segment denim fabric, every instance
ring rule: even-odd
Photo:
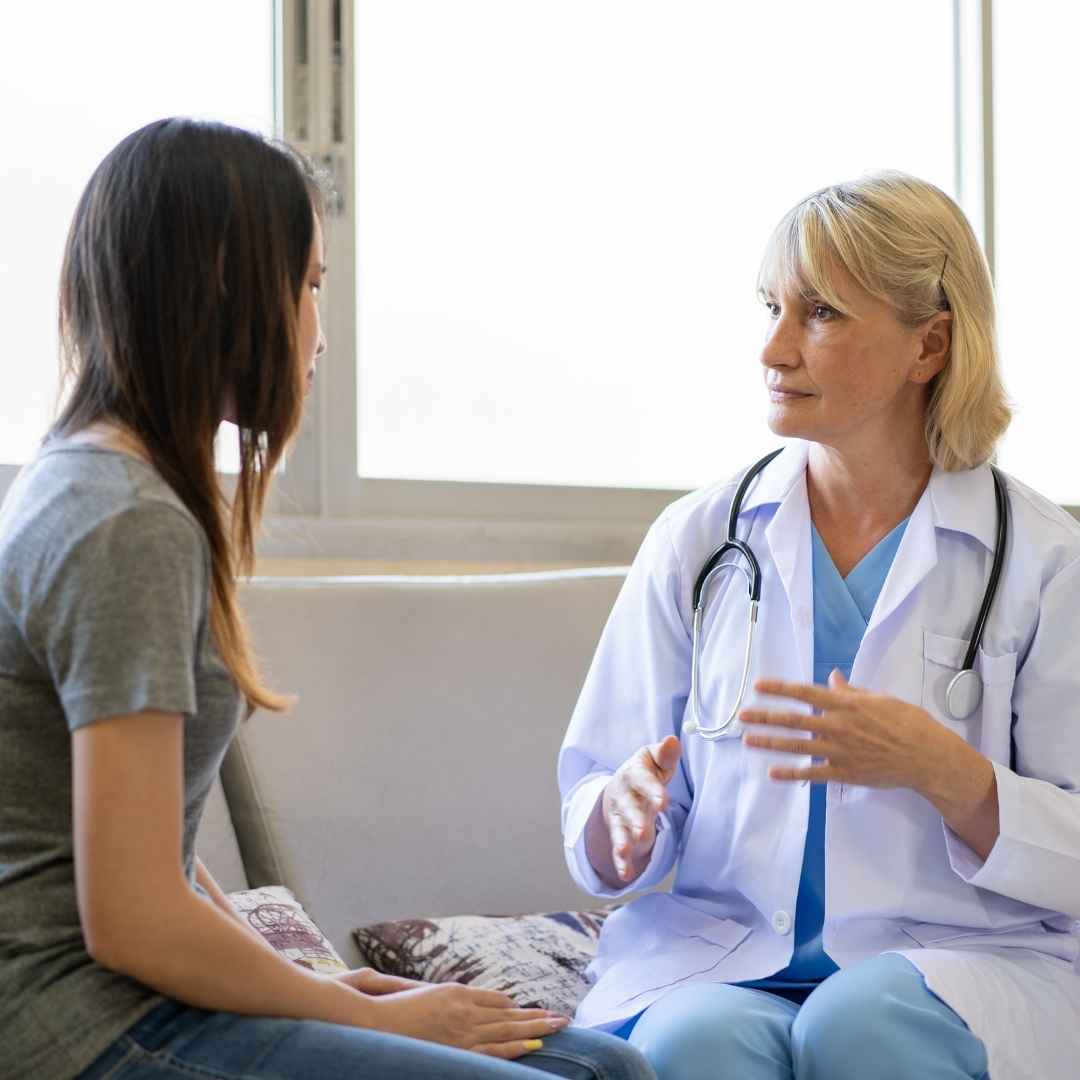
[[[372,1080],[389,1077],[400,1080],[525,1080],[551,1075],[580,1080],[655,1080],[655,1074],[636,1049],[609,1034],[574,1028],[544,1038],[544,1048],[512,1063],[419,1040],[374,1031],[319,1022],[205,1012],[167,1001],[136,1024],[80,1075],[79,1080],[327,1080]]]

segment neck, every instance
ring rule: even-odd
[[[812,516],[817,524],[819,518],[856,529],[876,523],[892,527],[911,513],[925,489],[933,470],[924,444],[919,451],[905,454],[892,449],[884,455],[851,453],[814,443],[810,449],[807,473],[808,494]]]
[[[98,446],[133,456],[150,463],[150,456],[140,440],[125,428],[117,423],[107,420],[99,420],[85,427],[68,438],[70,442]]]
[[[845,576],[881,539],[912,513],[927,486],[932,470],[924,442],[917,448],[891,448],[885,453],[874,454],[846,451],[816,443],[811,445],[807,470],[807,487],[811,518],[840,573]]]

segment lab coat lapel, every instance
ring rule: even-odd
[[[796,646],[796,655],[799,668],[798,677],[806,683],[813,682],[812,649],[813,626],[812,559],[810,520],[805,473],[804,468],[790,487],[765,530],[765,538],[788,602],[788,613]]]
[[[936,516],[929,486],[912,513],[869,622],[852,671],[852,682],[866,686],[876,673],[883,629],[892,616],[937,564]]]

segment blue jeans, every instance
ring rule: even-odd
[[[885,954],[830,975],[801,1004],[765,990],[722,984],[693,984],[671,991],[617,1032],[642,1051],[661,1080],[863,1080],[986,1080],[988,1067],[985,1047],[956,1013],[926,988],[922,975],[910,962],[898,954]]]
[[[275,1080],[382,1080],[526,1080],[552,1074],[577,1080],[655,1080],[655,1074],[636,1049],[613,1036],[582,1029],[567,1029],[544,1038],[543,1047],[514,1063],[397,1035],[315,1021],[255,1017],[206,1012],[168,1001],[148,1013],[81,1074],[79,1080]]]

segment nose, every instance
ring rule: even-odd
[[[798,320],[795,315],[783,310],[779,318],[771,320],[760,356],[760,362],[765,368],[796,367],[801,363]]]
[[[316,351],[316,358],[320,357],[327,351],[327,342],[325,336],[320,326]]]

